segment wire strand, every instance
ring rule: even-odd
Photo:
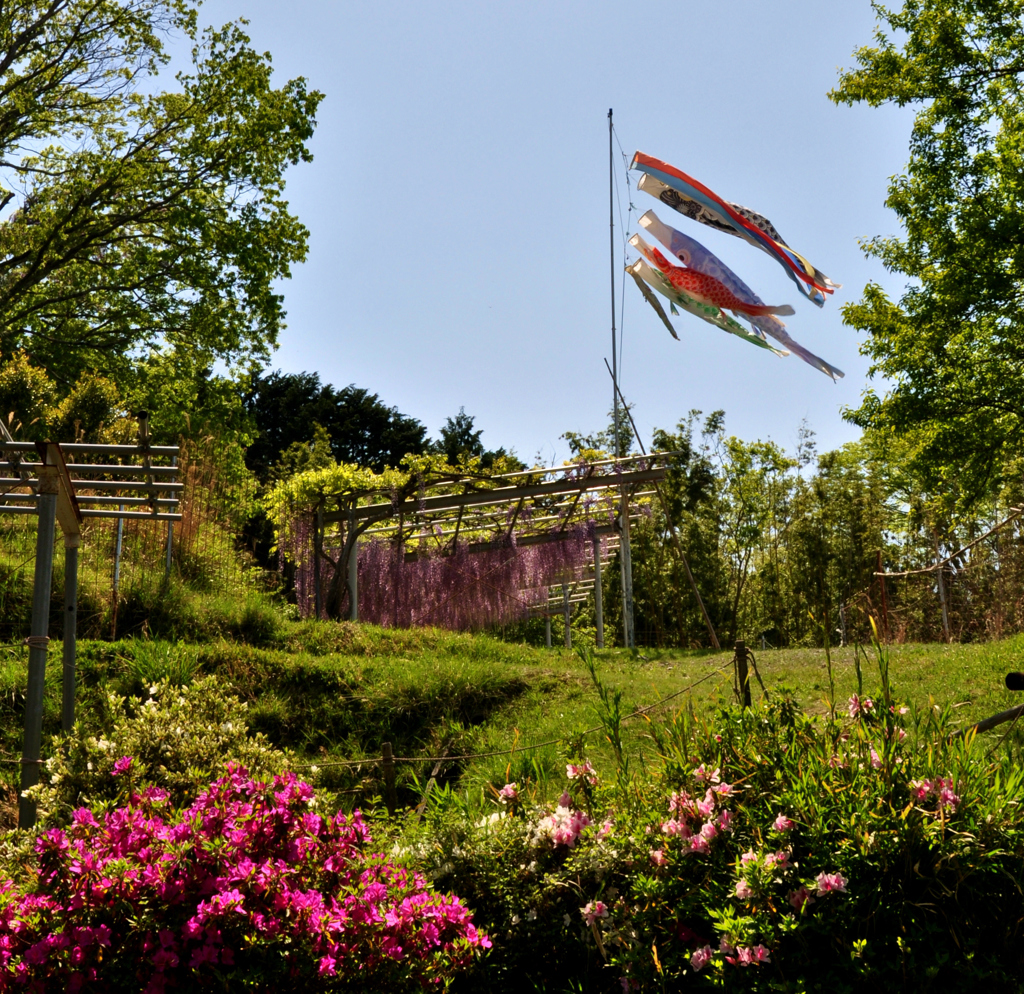
[[[557,744],[565,740],[564,736],[532,744],[482,753],[439,756],[393,757],[393,762],[413,763],[430,762],[457,762],[508,755],[518,752],[531,751]],[[623,721],[646,714],[700,685],[715,676],[720,674],[733,665],[731,661],[712,671],[681,689],[649,705],[638,709],[623,717]],[[376,765],[382,762],[381,758],[376,757],[368,759],[305,764],[293,766],[292,770],[348,766]],[[601,730],[605,727],[602,723],[584,730],[580,735],[585,736]]]

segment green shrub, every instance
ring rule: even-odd
[[[537,805],[535,786],[525,779],[516,783],[517,798],[501,800],[494,782],[486,815],[448,790],[434,792],[426,824],[409,826],[401,843],[439,885],[459,891],[494,941],[494,950],[458,990],[547,991],[672,991],[705,988],[765,991],[1020,991],[1024,967],[1024,779],[1017,757],[1005,751],[987,756],[981,743],[950,737],[949,712],[908,712],[897,703],[883,674],[883,690],[871,705],[850,699],[850,720],[807,716],[786,697],[755,710],[723,709],[703,720],[681,711],[673,720],[649,727],[662,761],[631,772],[624,763],[593,785],[580,760],[558,808]],[[614,702],[608,697],[603,715],[606,736],[615,739]]]
[[[149,688],[145,702],[111,693],[107,695],[107,726],[101,735],[93,735],[79,721],[70,736],[55,736],[41,783],[32,789],[44,824],[66,824],[75,808],[86,807],[97,809],[116,801],[122,785],[111,775],[115,762],[125,756],[133,757],[132,776],[137,783],[153,784],[169,792],[171,806],[182,807],[191,801],[199,790],[220,774],[226,761],[233,760],[248,768],[254,776],[266,778],[284,769],[288,756],[272,748],[262,735],[249,736],[246,705],[224,690],[224,683],[212,677],[200,678],[188,686],[177,686],[165,676]]]

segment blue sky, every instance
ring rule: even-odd
[[[844,287],[820,310],[798,295],[779,265],[738,239],[703,228],[659,206],[659,216],[702,241],[769,303],[791,303],[798,313],[786,321],[793,338],[847,372],[838,385],[793,356],[781,360],[685,315],[675,322],[682,341],[673,341],[632,285],[626,286],[621,384],[643,433],[676,424],[692,408],[726,410],[726,430],[748,440],[770,438],[791,449],[803,417],[826,449],[858,436],[839,411],[860,401],[868,369],[856,333],[842,325],[839,308],[874,280],[898,294],[901,284],[859,250],[858,238],[897,233],[895,217],[882,206],[888,180],[905,162],[911,110],[835,107],[825,97],[856,47],[870,42],[874,21],[868,0],[832,0],[827,6],[777,0],[631,5],[604,3],[329,2],[325,0],[208,0],[200,15],[209,24],[246,16],[255,48],[270,51],[281,80],[300,75],[326,94],[311,147],[316,160],[289,173],[288,200],[311,233],[309,258],[282,286],[289,320],[273,365],[287,371],[316,370],[325,382],[363,386],[425,423],[432,434],[463,405],[490,447],[513,447],[526,461],[566,458],[562,431],[589,432],[603,427],[612,394],[603,359],[610,356],[607,110],[613,107],[617,134],[628,155],[638,148],[686,170],[721,195],[768,215],[791,245]],[[658,203],[634,189],[632,219]],[[628,211],[624,169],[616,151],[623,215]]]

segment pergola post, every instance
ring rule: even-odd
[[[593,538],[595,581],[594,591],[595,605],[596,639],[597,648],[604,649],[604,644],[603,593],[602,586],[601,561],[601,539],[596,533]]]
[[[349,620],[357,623],[359,619],[358,604],[358,547],[359,543],[356,531],[354,508],[349,511],[349,546],[347,583],[349,595]]]
[[[623,626],[624,646],[628,649],[635,649],[634,609],[630,541],[629,499],[624,486],[623,488],[620,519],[620,563],[623,605]]]
[[[321,554],[324,524],[323,519],[323,499],[317,504],[315,523],[315,529],[313,545],[314,563],[314,607],[316,620],[323,620],[321,580]]]
[[[545,645],[547,649],[552,649],[551,614],[546,612],[545,617]]]
[[[38,784],[45,680],[57,497],[59,486],[58,470],[56,466],[44,465],[39,467],[37,499],[38,522],[30,636],[28,640],[29,652],[21,783],[21,794],[19,798],[19,829],[31,828],[36,823],[36,803],[24,796],[24,792]]]
[[[571,635],[570,616],[569,588],[567,583],[563,582],[561,586],[563,605],[564,629],[564,643],[565,647],[571,649],[572,643]]]
[[[76,675],[78,557],[81,540],[80,534],[66,534],[64,538],[65,552],[65,585],[63,651],[62,720],[62,729],[65,734],[70,733],[74,724]]]

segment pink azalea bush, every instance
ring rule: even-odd
[[[98,817],[88,809],[77,809],[68,827],[44,830],[36,840],[37,876],[26,885],[0,883],[0,989],[39,991],[140,990],[149,994],[210,984],[331,990],[352,984],[363,989],[398,990],[442,986],[490,945],[459,898],[434,892],[422,876],[371,850],[371,834],[359,813],[321,817],[312,789],[289,772],[268,785],[252,780],[244,768],[233,765],[182,811],[171,811],[165,790],[149,786]],[[130,757],[121,757],[112,771],[125,780],[132,765]]]

